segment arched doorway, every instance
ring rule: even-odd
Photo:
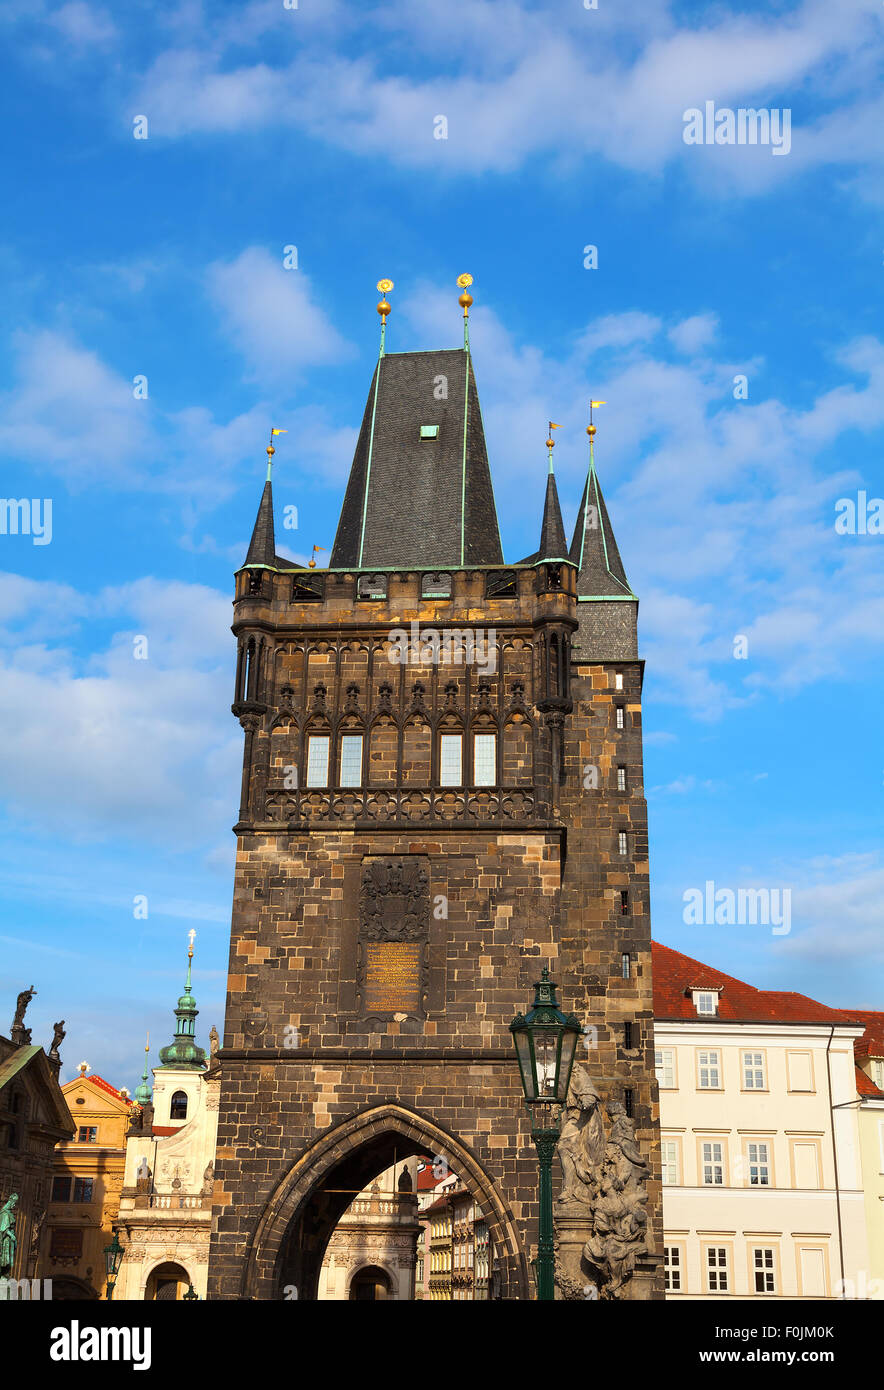
[[[381,1301],[390,1299],[392,1288],[390,1278],[383,1269],[376,1265],[365,1266],[356,1273],[350,1283],[349,1301]]]
[[[321,1266],[326,1247],[353,1195],[370,1184],[377,1175],[404,1158],[429,1153],[443,1157],[467,1187],[483,1215],[498,1261],[501,1299],[526,1299],[530,1297],[527,1264],[513,1216],[494,1183],[468,1146],[424,1115],[391,1101],[359,1112],[327,1131],[299,1156],[270,1198],[249,1243],[244,1269],[241,1296],[246,1298],[316,1300]]]
[[[179,1264],[167,1262],[156,1267],[150,1274],[147,1281],[145,1292],[145,1301],[176,1301],[182,1298],[190,1282],[188,1272]]]

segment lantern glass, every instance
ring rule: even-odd
[[[112,1242],[104,1248],[107,1278],[112,1281],[117,1275],[124,1251],[119,1242],[118,1236],[115,1231]]]
[[[560,1029],[554,1026],[534,1028],[534,1041],[536,1084],[535,1094],[539,1100],[556,1100],[556,1079],[558,1059],[558,1044]]]
[[[518,1060],[521,1073],[523,1089],[526,1098],[533,1098],[535,1093],[535,1084],[532,1065],[529,1035],[526,1029],[514,1031],[514,1036]]]
[[[558,1099],[564,1104],[567,1098],[567,1093],[573,1064],[577,1041],[579,1034],[576,1029],[567,1028],[562,1032],[561,1053],[558,1081]]]

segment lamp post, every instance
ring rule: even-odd
[[[183,1301],[199,1301],[199,1296],[194,1289],[192,1284],[189,1280],[188,1291],[183,1296]]]
[[[112,1242],[104,1248],[104,1254],[106,1267],[107,1285],[106,1297],[110,1301],[113,1297],[114,1288],[124,1251],[119,1241],[118,1231],[114,1228]]]
[[[577,1040],[581,1032],[580,1022],[573,1013],[566,1017],[558,1007],[555,984],[545,966],[535,986],[535,998],[527,1015],[518,1014],[510,1025],[519,1065],[523,1090],[531,1121],[531,1135],[537,1151],[539,1166],[539,1223],[537,1263],[537,1298],[542,1301],[554,1300],[554,1242],[552,1192],[552,1162],[560,1132],[561,1109],[566,1100]]]

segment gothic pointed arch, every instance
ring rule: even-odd
[[[291,1281],[300,1279],[299,1299],[313,1299],[324,1247],[351,1196],[346,1192],[335,1200],[336,1189],[361,1186],[369,1171],[389,1166],[390,1154],[431,1154],[449,1164],[471,1192],[486,1221],[501,1275],[501,1298],[525,1299],[530,1296],[526,1258],[512,1212],[486,1169],[468,1145],[421,1112],[394,1101],[365,1108],[323,1134],[301,1153],[275,1188],[247,1242],[240,1294],[242,1298],[279,1298]],[[305,1233],[314,1239],[316,1247],[311,1253]]]

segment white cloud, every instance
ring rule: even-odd
[[[693,355],[707,347],[715,340],[718,328],[718,316],[712,312],[689,317],[670,329],[667,336],[678,352],[687,355]]]
[[[242,734],[228,713],[235,650],[229,631],[229,597],[200,586],[145,579],[91,596],[58,595],[59,586],[31,584],[27,594],[35,604],[22,614],[20,580],[0,576],[1,607],[22,619],[0,662],[0,720],[17,731],[0,762],[0,795],[17,821],[85,841],[120,834],[180,848],[204,839],[207,826],[222,824],[237,802]],[[68,648],[31,646],[35,626],[41,631],[40,600],[45,591],[49,604],[88,618],[105,626],[109,616],[122,621],[110,640],[86,659],[76,658]],[[133,637],[148,637],[148,660],[135,660]]]
[[[308,367],[342,361],[353,352],[312,296],[309,278],[300,270],[284,268],[282,246],[277,260],[265,248],[249,247],[230,263],[216,262],[208,270],[207,281],[210,294],[220,313],[233,345],[247,361],[250,373],[258,380],[268,383],[284,381]]]
[[[877,21],[863,0],[848,0],[836,9],[817,0],[807,0],[783,14],[746,15],[711,9],[681,24],[659,7],[602,7],[596,12],[514,4],[396,5],[366,13],[364,46],[358,21],[292,32],[291,15],[252,5],[240,17],[246,44],[223,25],[209,38],[193,26],[157,58],[128,104],[151,113],[158,135],[177,136],[288,124],[350,151],[453,174],[514,170],[539,155],[560,162],[563,172],[585,156],[601,156],[632,171],[659,172],[676,158],[709,190],[757,191],[809,167],[829,162],[863,168],[881,162],[873,71],[862,54],[880,43]],[[775,159],[769,148],[687,147],[683,141],[683,112],[712,98],[719,106],[789,105],[806,91],[818,97],[824,76],[826,101],[842,104],[794,129],[792,155]],[[263,32],[259,62],[242,62],[243,47]],[[440,112],[448,119],[448,140],[433,139],[433,120]]]

